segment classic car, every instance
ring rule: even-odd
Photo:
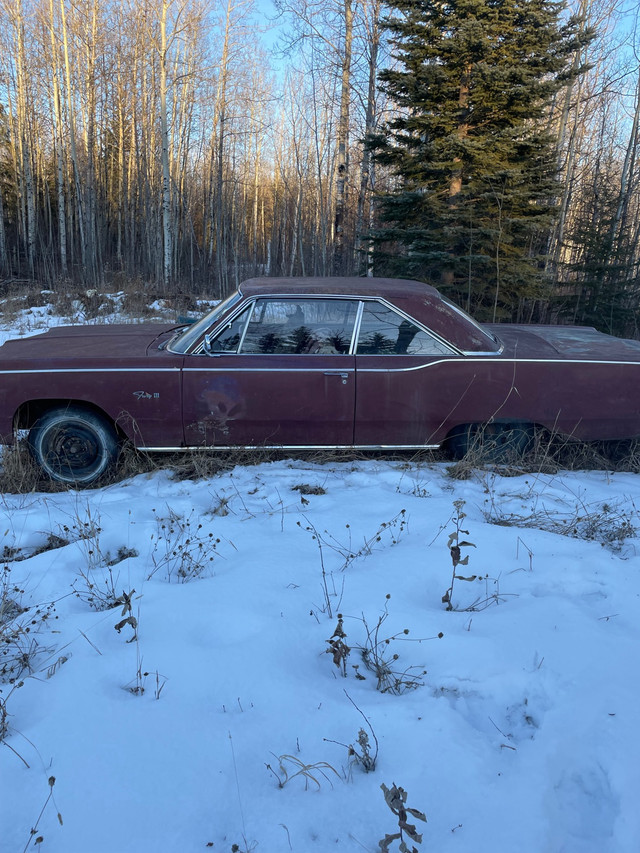
[[[132,324],[58,327],[28,339],[7,341],[0,349],[0,436],[5,444],[25,435],[34,458],[50,478],[67,483],[92,484],[115,465],[123,441],[153,453],[196,448],[310,448],[416,449],[446,447],[459,457],[484,430],[499,444],[508,440],[523,449],[536,426],[583,441],[627,439],[640,436],[640,343],[611,337],[592,328],[559,326],[480,325],[436,290],[420,282],[379,278],[260,278],[249,281],[192,325]]]

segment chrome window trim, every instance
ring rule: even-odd
[[[357,351],[357,346],[359,338],[362,316],[364,312],[364,299],[359,299],[352,337],[349,353],[350,356],[355,356]]]
[[[248,330],[250,323],[255,311],[257,299],[253,299],[248,306],[247,317],[235,354],[241,353],[242,349]]]
[[[322,354],[298,353],[243,353],[242,348],[251,318],[258,300],[267,299],[275,301],[283,300],[300,302],[306,300],[324,300],[329,299],[343,301],[357,302],[356,312],[349,351],[345,353],[336,353],[331,355],[351,355],[356,337],[354,333],[358,317],[361,312],[361,298],[341,295],[308,294],[299,296],[288,294],[283,295],[275,294],[266,294],[249,297],[246,302],[241,303],[237,310],[230,315],[226,322],[232,323],[241,314],[243,310],[250,306],[250,311],[248,321],[245,325],[241,340],[236,351],[223,352],[208,354],[204,351],[204,337],[199,345],[195,346],[192,352],[185,355],[206,355],[211,358],[228,355],[249,356],[278,356],[282,357],[308,355],[315,357]]]
[[[317,300],[350,301],[358,303],[356,316],[352,333],[351,345],[347,354],[352,356],[356,354],[362,316],[365,302],[376,302],[383,305],[393,312],[415,325],[422,331],[447,348],[452,354],[463,355],[468,354],[436,333],[414,317],[398,307],[384,297],[348,294],[306,294],[302,295],[287,293],[275,293],[248,297],[247,302],[242,302],[232,314],[228,316],[227,322],[233,322],[246,306],[251,305],[251,316],[258,299],[283,300],[292,301]],[[215,353],[212,357],[223,355],[259,355],[254,353],[242,353],[241,349],[248,326],[247,322],[239,348],[234,352],[224,353]],[[204,351],[204,340],[190,352],[184,353],[186,355],[207,355]],[[461,315],[472,322],[482,333],[486,337],[490,337],[476,322],[462,311]],[[301,355],[294,353],[265,353],[260,355],[270,356],[277,355],[285,356],[292,355]],[[503,350],[502,346],[498,353],[494,350],[487,353],[494,356]],[[483,354],[473,351],[474,355]]]
[[[253,312],[253,308],[255,304],[255,298],[250,298],[245,302],[241,302],[225,321],[225,325],[233,323],[240,314],[249,307],[249,317],[250,318]],[[195,342],[193,351],[185,353],[185,356],[192,355],[203,355],[210,358],[228,355],[238,355],[238,350],[234,351],[214,353],[210,355],[204,350],[204,334],[199,344]],[[244,329],[241,342],[244,340],[244,336],[248,327],[248,321]]]
[[[472,323],[483,336],[491,340],[495,343],[499,345],[498,353],[504,349],[504,344],[498,336],[491,332],[486,331],[481,324],[463,309],[447,297],[440,293],[440,298],[443,303],[454,310],[454,312],[461,316],[466,320]],[[490,350],[491,354],[496,354],[496,350]],[[476,353],[476,351],[470,351]]]
[[[394,312],[415,325],[421,330],[445,347],[453,354],[463,355],[463,351],[458,348],[453,344],[436,333],[427,327],[422,323],[383,297],[373,297],[366,300],[369,301],[375,301],[384,305]],[[404,355],[410,357],[420,357],[421,354],[399,353],[385,353],[374,355],[374,357]],[[360,357],[373,355],[371,354],[361,354]],[[442,354],[432,354],[437,357]],[[492,355],[496,353],[492,350]]]
[[[195,344],[191,344],[183,351],[172,349],[171,344],[183,337],[192,335],[194,327],[205,321],[207,317],[219,310],[223,306],[228,302],[228,307],[233,305],[234,297],[241,302],[244,297],[240,290],[236,290],[226,298],[222,300],[210,311],[194,323],[187,326],[185,330],[178,335],[170,339],[166,346],[166,350],[176,355],[187,355],[189,351]]]
[[[475,351],[477,350],[469,351],[465,350],[460,353],[468,359],[472,360],[474,356],[481,356],[494,357],[501,354],[504,350],[504,345],[501,341],[497,341],[500,345],[499,350],[483,351]]]

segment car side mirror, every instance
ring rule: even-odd
[[[208,356],[212,356],[213,352],[212,337],[210,333],[206,333],[204,337],[204,341],[203,346],[204,351]]]

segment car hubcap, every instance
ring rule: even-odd
[[[47,455],[47,461],[54,469],[78,472],[94,466],[99,458],[99,449],[95,437],[90,431],[74,428],[72,432],[67,429],[59,429],[53,437]]]

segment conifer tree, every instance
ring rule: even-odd
[[[395,105],[395,112],[378,135],[370,140],[376,160],[389,168],[394,184],[379,200],[379,227],[375,235],[378,252],[377,272],[417,278],[434,284],[485,320],[517,316],[522,300],[540,297],[544,281],[542,257],[558,191],[555,175],[556,152],[548,127],[549,107],[555,93],[584,68],[570,67],[575,50],[594,33],[579,29],[577,19],[561,20],[563,4],[546,0],[391,0],[391,14],[384,24],[390,33],[395,65],[380,73],[381,87]]]

